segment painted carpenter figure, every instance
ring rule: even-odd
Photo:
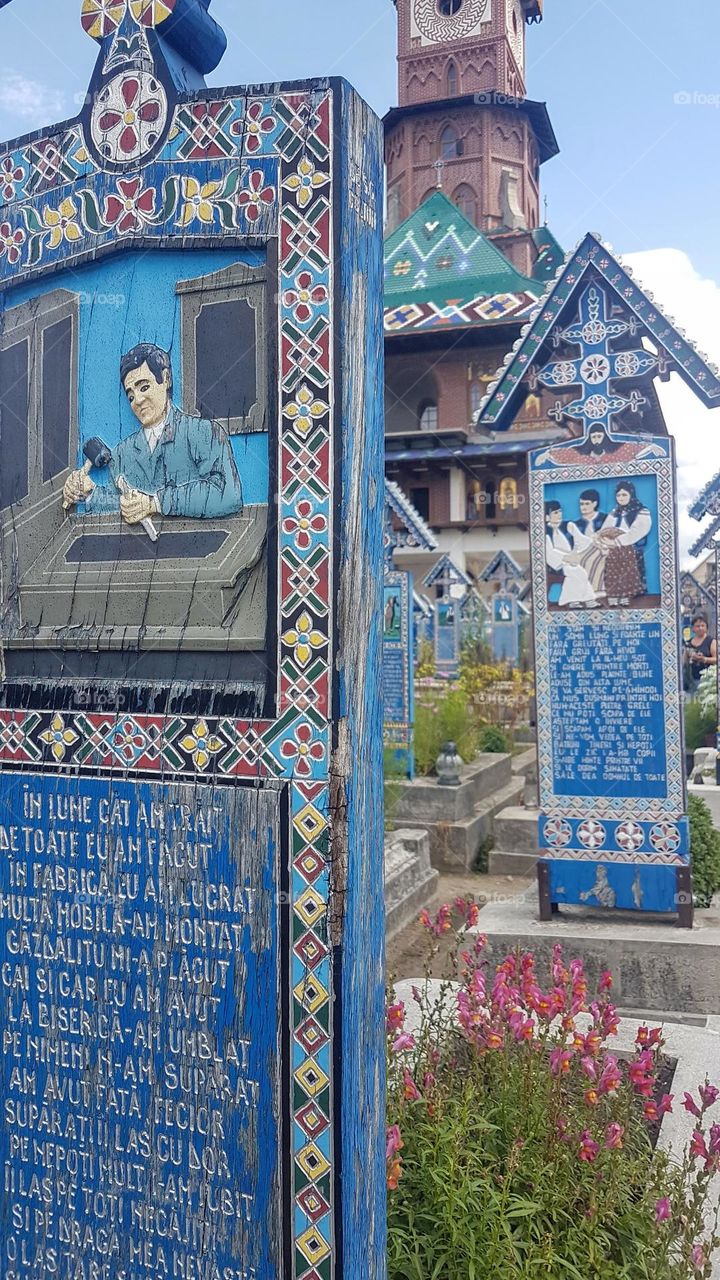
[[[140,430],[121,441],[112,452],[110,471],[114,486],[96,486],[85,469],[72,472],[64,485],[63,497],[68,506],[84,501],[90,514],[120,511],[127,524],[137,524],[156,515],[196,518],[223,517],[241,512],[243,505],[241,482],[228,435],[220,424],[185,414],[172,401],[172,374],[169,354],[153,344],[141,343],[122,357],[119,376],[133,413],[142,426]]]

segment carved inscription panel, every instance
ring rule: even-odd
[[[267,1280],[283,1273],[281,1230],[279,992],[279,792],[6,774],[0,821],[0,1165],[6,1213],[0,1232],[1,1280],[141,1280],[164,1276],[191,1280]]]

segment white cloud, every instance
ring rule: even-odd
[[[624,255],[623,261],[632,268],[638,284],[653,293],[658,307],[670,316],[712,363],[720,364],[720,283],[700,276],[686,252],[675,249],[659,249]],[[720,469],[720,408],[707,410],[676,373],[665,383],[656,383],[669,432],[675,439],[678,468],[678,502],[681,564],[695,564],[688,557],[688,549],[702,531],[702,526],[687,515],[688,508],[709,479]]]
[[[63,94],[39,82],[31,80],[11,69],[3,68],[0,72],[0,110],[11,117],[15,117],[38,127],[55,122],[62,116],[64,109],[64,99]]]

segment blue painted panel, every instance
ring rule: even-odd
[[[118,379],[121,356],[139,342],[155,343],[171,355],[175,404],[182,404],[183,392],[180,329],[180,298],[175,289],[178,282],[205,276],[241,261],[257,268],[265,263],[265,251],[216,249],[211,251],[150,251],[122,254],[42,280],[9,291],[4,301],[7,309],[60,288],[78,296],[80,369],[79,390],[80,444],[78,465],[83,464],[82,443],[93,436],[101,437],[111,448],[137,431],[137,424]],[[265,432],[230,438],[242,481],[245,503],[265,503],[268,499],[268,436]],[[93,475],[101,483],[107,482],[101,471]]]
[[[611,624],[556,626],[549,633],[549,664],[553,734],[554,792],[561,797],[592,794],[603,797],[666,798],[667,776],[662,640],[662,627],[657,623],[615,621]]]
[[[279,807],[277,791],[2,774],[0,808],[0,954],[3,968],[0,1158],[5,1192],[0,1273],[4,1280],[37,1277],[137,1276],[215,1274],[255,1280],[276,1280],[282,1265],[279,1255],[279,975],[277,903]]]
[[[628,864],[552,860],[547,862],[550,869],[550,897],[552,902],[654,912],[676,913],[678,909],[676,870],[672,867],[646,867]]]

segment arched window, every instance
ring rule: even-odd
[[[387,196],[386,223],[388,231],[392,231],[400,222],[400,188],[398,184],[389,189]]]
[[[499,507],[503,511],[509,508],[515,509],[518,504],[518,491],[517,480],[512,477],[505,477],[500,481],[499,490]]]
[[[453,97],[458,95],[459,87],[458,72],[455,63],[451,61],[448,66],[447,71],[447,97]]]
[[[461,212],[471,221],[475,223],[477,212],[477,200],[475,190],[468,184],[461,184],[454,192],[452,197],[453,201]]]
[[[465,0],[437,0],[437,6],[439,13],[443,16],[453,16],[459,12]]]
[[[463,154],[462,140],[454,126],[448,124],[442,131],[440,138],[440,158],[444,160],[457,158]]]
[[[488,520],[493,520],[496,516],[496,487],[495,478],[491,476],[487,476],[484,487],[485,491],[485,513]]]
[[[422,400],[418,408],[418,414],[419,426],[421,431],[436,431],[438,427],[438,409],[436,401],[426,400]]]
[[[475,381],[471,383],[470,392],[470,414],[473,421],[480,408],[483,397],[483,392],[479,383]]]

